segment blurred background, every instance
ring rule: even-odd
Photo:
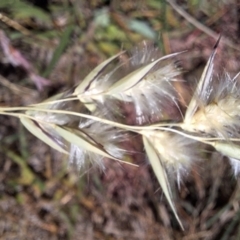
[[[173,181],[172,186],[177,210],[185,228],[184,232],[180,229],[152,171],[146,159],[137,162],[141,167],[137,168],[105,160],[106,170],[103,172],[95,168],[86,169],[77,174],[70,171],[68,167],[67,158],[56,152],[33,136],[20,124],[18,119],[0,115],[0,239],[8,240],[43,239],[82,239],[86,240],[97,239],[117,240],[124,239],[134,240],[181,239],[185,240],[216,239],[226,240],[233,239],[240,239],[239,179],[234,177],[226,159],[217,154],[210,154],[206,162],[194,167],[179,188]],[[215,62],[216,75],[221,75],[226,69],[232,76],[240,70],[240,5],[238,0],[180,0],[176,1],[154,0],[87,0],[0,0],[0,106],[21,106],[38,102],[74,86],[99,63],[123,49],[130,49],[143,41],[150,41],[156,44],[164,54],[187,50],[182,56],[181,65],[184,70],[182,78],[188,81],[196,82],[199,77],[216,41],[220,33],[222,37]],[[133,141],[134,148],[138,151],[142,151],[142,145],[137,141]]]

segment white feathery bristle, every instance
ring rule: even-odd
[[[173,178],[177,178],[179,186],[181,181],[182,176],[186,175],[192,164],[197,161],[201,160],[199,148],[201,149],[199,143],[191,139],[181,136],[181,135],[164,131],[159,131],[153,130],[155,131],[148,131],[147,135],[152,144],[158,153],[160,158],[160,160],[165,167],[168,172]]]
[[[147,63],[149,63],[155,60],[161,56],[160,52],[153,44],[145,42],[143,42],[142,46],[138,46],[134,48],[131,52],[132,57],[131,58],[131,65],[136,67],[137,68],[140,66],[144,65]]]
[[[109,62],[107,66],[89,83],[89,87],[81,94],[78,96],[82,102],[86,103],[86,106],[92,111],[96,110],[97,105],[95,101],[105,104],[106,102],[110,102],[114,103],[112,99],[117,99],[126,102],[131,102],[134,104],[137,117],[137,121],[140,125],[150,120],[154,114],[159,118],[164,114],[163,110],[167,107],[171,106],[179,108],[178,105],[177,94],[171,82],[176,81],[176,76],[180,74],[180,70],[177,67],[173,59],[174,56],[166,56],[160,61],[141,79],[137,83],[132,86],[129,82],[129,89],[125,91],[121,91],[115,94],[107,91],[115,84],[119,81],[135,71],[161,58],[162,56],[161,52],[151,44],[146,43],[142,46],[138,46],[128,53],[121,55]]]
[[[179,108],[178,104],[177,93],[174,88],[173,83],[176,79],[176,76],[180,74],[180,70],[175,63],[172,56],[168,57],[167,55],[163,60],[159,61],[148,73],[135,84],[131,87],[131,82],[128,89],[113,94],[109,93],[106,99],[112,98],[113,97],[125,102],[131,102],[134,104],[136,115],[137,124],[143,124],[150,121],[152,119],[159,120],[165,114],[164,110],[174,108]],[[161,57],[160,51],[151,44],[146,44],[142,47],[137,47],[131,52],[132,56],[123,65],[116,69],[112,77],[120,79],[125,77],[129,74],[155,61]]]
[[[78,170],[83,169],[87,167],[91,164],[96,165],[101,169],[104,170],[105,168],[103,162],[103,157],[95,153],[84,150],[78,146],[71,144],[70,148],[69,161],[70,166],[76,166]]]
[[[109,125],[94,121],[90,120],[84,120],[86,121],[81,121],[79,124],[79,128],[84,131],[95,140],[95,141],[99,143],[103,146],[105,150],[115,157],[121,159],[123,156],[125,152],[122,148],[119,147],[119,144],[123,142],[126,138],[124,132]]]
[[[115,73],[118,69],[122,67],[121,58],[121,53],[114,57],[106,60],[107,64],[104,64],[101,69],[97,69],[99,70],[95,74],[96,68],[100,67],[98,66],[91,72],[89,74],[83,81],[84,82],[88,78],[87,85],[84,89],[82,86],[82,81],[79,85],[74,92],[78,97],[80,101],[84,103],[87,108],[92,112],[96,110],[99,106],[96,104],[99,102],[103,104],[105,103],[105,98],[104,93],[119,79],[116,75]],[[121,74],[122,74],[126,71],[121,70]],[[79,86],[81,90],[81,92],[79,92],[79,91]]]
[[[232,167],[234,174],[236,177],[239,175],[240,171],[240,160],[233,158],[229,158],[230,163]]]
[[[109,154],[114,157],[118,159],[123,159],[124,154],[126,154],[126,150],[122,149],[119,145],[124,141],[124,135],[121,131],[114,128],[108,125],[98,122],[91,120],[82,120],[79,124],[79,129],[84,132],[92,139],[97,143]],[[103,158],[102,156],[92,152],[83,150],[79,147],[75,145],[71,144],[70,153],[70,159],[69,157],[70,164],[75,164],[80,169],[89,164],[89,163],[98,165],[102,169],[104,169]]]
[[[174,78],[180,73],[172,63],[167,66],[160,68],[156,71],[152,73],[147,74],[142,81],[140,81],[138,85],[121,94],[122,99],[129,98],[134,104],[136,112],[137,124],[143,124],[150,121],[154,117],[159,120],[166,113],[165,111],[175,107],[179,108],[178,104],[177,95],[175,90],[171,82],[176,80]]]
[[[208,94],[203,94],[199,95],[205,97],[198,99],[199,103],[199,107],[188,123],[185,123],[185,129],[189,131],[200,132],[215,136],[222,137],[226,138],[239,136],[237,129],[240,129],[240,97],[239,84],[236,80],[236,78],[232,78],[225,72],[225,76],[218,79],[214,79],[210,84],[207,89],[204,90],[208,92]]]

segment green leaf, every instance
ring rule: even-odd
[[[94,13],[94,22],[96,25],[97,26],[107,27],[109,25],[110,21],[109,11],[105,8],[102,9],[98,10],[97,9]]]
[[[143,136],[143,141],[145,149],[151,165],[156,176],[160,185],[173,212],[182,229],[183,229],[183,227],[180,219],[179,218],[175,208],[174,204],[172,200],[172,195],[168,180],[167,175],[159,157],[155,149],[152,144],[149,140],[147,136]]]
[[[1,0],[0,3],[0,8],[4,8],[9,7],[14,4],[14,0]]]
[[[128,27],[132,30],[142,35],[143,36],[153,40],[156,39],[156,33],[146,22],[138,20],[132,19],[128,21]]]
[[[32,184],[35,179],[36,181],[36,178],[34,174],[27,164],[26,160],[20,156],[17,155],[13,152],[8,149],[5,151],[4,151],[8,157],[12,159],[12,161],[19,165],[21,169],[21,176],[18,180],[18,183],[25,184],[23,185],[28,185]]]
[[[51,21],[50,17],[43,11],[39,9],[32,7],[27,6],[29,7],[22,9],[14,9],[15,15],[14,13],[15,19],[21,19],[28,18],[32,17],[37,18],[44,21],[49,22]]]
[[[52,58],[49,64],[47,69],[46,70],[43,74],[44,77],[48,77],[51,73],[57,63],[62,55],[62,54],[65,50],[67,46],[71,41],[70,40],[71,34],[74,29],[74,26],[72,25],[70,25],[65,31],[62,36],[60,42],[58,46],[55,50]]]
[[[63,153],[68,154],[68,152],[67,152],[58,144],[45,132],[40,128],[45,126],[41,122],[41,126],[39,123],[39,127],[34,121],[27,117],[23,116],[21,116],[20,119],[21,123],[34,135],[41,140],[47,144],[51,147]]]
[[[116,41],[125,42],[127,42],[127,36],[125,32],[120,28],[117,26],[113,24],[112,24],[107,27],[105,35],[106,33],[107,35],[107,40],[111,42],[111,43],[115,43],[116,45]],[[126,48],[126,43],[124,45]]]
[[[41,9],[41,8],[33,6],[33,5],[20,1],[15,1],[15,4],[11,5],[13,6],[8,6],[13,9],[14,14],[14,18],[17,19],[31,18],[36,18],[42,21],[44,21],[48,23],[51,23],[51,19],[50,15]]]

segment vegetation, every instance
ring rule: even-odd
[[[0,1],[1,30],[0,41],[2,47],[0,76],[1,96],[1,186],[0,213],[6,217],[1,223],[0,233],[4,239],[47,239],[225,239],[236,238],[239,234],[238,185],[230,170],[231,164],[237,177],[239,171],[238,120],[239,91],[238,87],[239,55],[238,46],[238,19],[232,17],[237,10],[235,1],[227,5],[223,2],[210,3],[203,1],[190,1],[179,5],[172,1],[140,1],[136,2],[122,1],[36,1]],[[69,167],[67,158],[30,135],[13,116],[18,117],[27,129],[50,146],[63,153],[70,153],[70,166],[81,167],[81,173]],[[98,164],[103,170],[83,168],[83,164],[87,159]],[[219,46],[211,53],[219,31],[223,34]],[[176,58],[181,60],[181,68],[185,71],[180,78],[179,66],[174,63]],[[129,55],[120,53],[122,49],[134,49]],[[160,83],[151,82],[160,75],[163,79]],[[143,144],[150,161],[150,166],[143,152]],[[147,42],[156,42],[160,51]],[[160,190],[155,192],[158,188],[157,179],[161,186]],[[191,49],[186,53],[177,53],[187,49]],[[167,199],[160,198],[163,192]],[[226,67],[227,73],[222,70],[222,66]],[[195,85],[193,79],[200,79]],[[182,233],[181,224],[186,229]],[[118,163],[123,160],[129,164]]]

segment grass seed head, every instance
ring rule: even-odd
[[[213,136],[226,138],[239,136],[238,130],[240,126],[240,93],[238,83],[236,78],[232,78],[226,73],[223,77],[212,80],[206,90],[208,94],[199,93],[199,96],[205,96],[199,99],[199,107],[188,122],[185,122],[185,129],[189,131],[204,133],[208,134]]]
[[[159,69],[152,73],[147,74],[138,84],[138,85],[130,89],[121,95],[125,94],[134,103],[136,114],[136,119],[138,124],[143,124],[150,121],[154,117],[156,122],[156,120],[160,120],[166,115],[169,108],[178,108],[178,101],[176,92],[172,84],[172,81],[175,81],[175,77],[179,74],[179,72],[173,62],[166,66]]]
[[[90,120],[82,120],[79,124],[78,128],[82,131],[93,140],[101,148],[109,154],[114,157],[118,159],[124,159],[124,156],[127,152],[121,147],[121,143],[126,139],[125,133],[110,126],[102,123]],[[79,146],[75,145],[76,144],[71,144],[70,151],[70,164],[73,163],[80,169],[84,166],[90,165],[89,163],[98,165],[102,169],[104,169],[103,156],[95,153],[96,152],[87,151]]]
[[[158,153],[160,160],[172,178],[177,178],[178,183],[180,183],[182,176],[186,175],[193,162],[195,162],[201,159],[201,151],[199,151],[201,145],[195,141],[184,137],[178,134],[171,133],[166,131],[160,131],[155,130],[151,131],[147,131],[143,134],[147,136],[150,141]]]
[[[75,105],[75,101],[61,101],[68,97],[62,94],[60,94],[48,99],[45,103],[49,103],[49,104],[37,106],[34,111],[34,105],[26,114],[35,121],[29,120],[25,125],[29,130],[47,144],[62,152],[69,154],[70,163],[77,165],[79,169],[91,163],[93,163],[99,166],[103,169],[104,167],[102,159],[106,157],[116,160],[122,160],[125,152],[120,146],[121,141],[123,141],[125,135],[123,132],[108,125],[88,119],[84,119],[73,115],[72,114],[87,110],[85,108],[81,108],[82,104],[78,101]],[[104,114],[103,118],[108,115],[104,108],[102,114]],[[37,109],[42,107],[43,111]],[[54,110],[60,111],[55,113]],[[99,115],[96,111],[95,114]]]
[[[169,55],[162,58],[160,51],[151,45],[147,44],[142,47],[136,47],[131,53],[132,55],[129,59],[123,66],[128,71],[123,71],[122,68],[117,69],[121,78],[116,84],[111,87],[107,93],[107,97],[113,97],[125,102],[133,102],[136,114],[136,119],[138,124],[143,124],[147,122],[152,118],[158,120],[162,118],[165,113],[166,108],[172,107],[179,108],[178,105],[177,94],[172,83],[177,80],[176,78],[181,72],[173,59],[177,54]],[[144,69],[149,69],[145,71]]]
[[[171,82],[176,81],[176,76],[180,74],[180,70],[175,63],[174,57],[178,54],[169,55],[162,57],[160,51],[151,44],[144,44],[143,46],[139,46],[126,54],[119,54],[114,57],[108,59],[97,67],[79,85],[74,92],[90,111],[95,111],[97,107],[96,101],[105,104],[105,102],[115,102],[111,99],[117,99],[124,102],[130,102],[134,104],[138,124],[142,124],[150,119],[153,114],[157,116],[164,116],[163,109],[170,105],[178,108],[177,94]]]

